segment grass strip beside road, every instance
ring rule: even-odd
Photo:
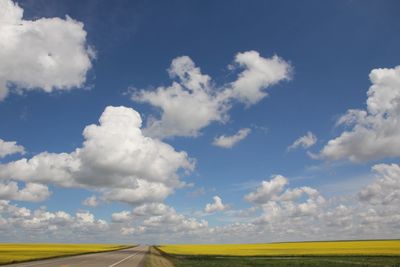
[[[104,244],[20,244],[0,243],[0,265],[21,262],[53,258],[67,256],[78,255],[90,253],[94,253],[118,250],[133,247],[133,245],[126,245]]]
[[[174,256],[172,259],[175,267],[244,267],[242,266],[251,267],[305,267],[303,266],[312,267],[361,267],[359,266],[368,267],[400,267],[400,257],[376,257],[360,256],[356,257],[348,256],[347,257],[323,256],[279,257],[268,256],[268,257],[228,256],[223,257],[219,256],[187,256]]]
[[[368,241],[337,241],[315,242],[299,242],[279,243],[257,244],[233,244],[199,245],[165,245],[157,247],[164,252],[171,255],[181,255],[226,256],[400,256],[400,240],[372,240]]]
[[[146,256],[145,263],[145,267],[174,267],[168,256],[157,248],[153,246],[151,246],[149,250],[149,252]]]

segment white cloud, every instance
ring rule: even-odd
[[[6,222],[6,228],[0,229],[1,234],[3,238],[8,240],[35,241],[41,240],[46,241],[52,240],[75,241],[80,241],[95,240],[93,236],[102,236],[109,228],[109,224],[105,221],[100,219],[96,219],[93,214],[86,211],[82,211],[78,212],[74,215],[61,211],[47,211],[44,207],[34,210],[32,210],[12,204],[8,201],[0,201],[0,218],[3,217]]]
[[[172,193],[174,188],[177,185],[167,185],[163,183],[155,182],[149,182],[145,180],[138,179],[136,185],[134,185],[134,188],[117,188],[107,189],[103,191],[103,195],[105,199],[112,201],[117,201],[124,202],[132,204],[140,204],[148,202],[159,202],[163,201],[166,197]]]
[[[295,140],[293,144],[288,147],[288,151],[289,150],[295,149],[299,147],[305,148],[308,148],[312,146],[317,143],[317,138],[313,133],[309,131],[306,135],[302,136]]]
[[[131,235],[135,233],[136,233],[136,229],[133,227],[122,227],[121,230],[121,234],[124,235]]]
[[[317,216],[324,206],[326,201],[317,190],[310,187],[302,187],[284,190],[288,183],[288,179],[280,175],[276,175],[269,181],[263,181],[256,191],[252,192],[245,196],[245,200],[260,205],[263,210],[262,216],[255,220],[255,224],[273,223],[280,220],[287,220],[292,217],[313,216]],[[303,195],[307,196],[305,200],[302,200]]]
[[[224,148],[231,148],[239,142],[244,139],[250,134],[251,130],[252,129],[246,128],[242,128],[235,134],[231,136],[228,136],[222,135],[215,138],[214,137],[213,145]]]
[[[272,200],[275,200],[279,194],[283,191],[285,186],[288,184],[288,179],[281,175],[274,175],[270,181],[262,181],[261,185],[257,188],[255,192],[252,192],[245,196],[245,200],[252,202],[261,204],[266,203]]]
[[[208,222],[204,220],[197,220],[194,218],[190,218],[178,213],[172,208],[166,213],[161,215],[152,216],[144,220],[142,226],[146,229],[146,233],[180,233],[196,231],[208,228]]]
[[[17,145],[17,142],[13,141],[5,141],[1,139],[0,140],[0,159],[6,156],[18,153],[20,154],[24,154],[25,152],[25,150],[23,146],[19,145]]]
[[[348,159],[354,162],[373,160],[389,157],[396,157],[400,156],[400,66],[390,69],[376,69],[372,70],[369,76],[372,84],[368,91],[367,106],[366,110],[351,109],[337,121],[337,125],[345,125],[351,129],[345,131],[338,137],[329,141],[320,152],[320,157],[330,160]]]
[[[135,208],[134,207],[133,213],[134,215],[139,216],[154,216],[163,215],[168,213],[173,212],[173,208],[166,205],[162,203],[148,203],[144,204]]]
[[[400,165],[396,164],[379,164],[373,166],[372,170],[376,173],[377,179],[372,183],[359,192],[358,196],[361,201],[364,201],[374,205],[400,205]]]
[[[139,239],[143,238],[147,240],[157,238],[155,239],[170,237],[173,233],[175,238],[180,238],[177,236],[186,236],[207,229],[208,225],[207,221],[203,220],[199,220],[177,213],[175,209],[162,203],[147,203],[133,209],[133,211],[124,211],[112,214],[112,221],[120,226],[119,233],[123,236],[134,236],[135,239]]]
[[[54,18],[42,18],[35,20],[23,20],[23,9],[11,0],[0,0],[0,100],[4,99],[10,90],[18,92],[25,90],[30,90],[39,89],[46,92],[51,92],[55,90],[68,90],[76,87],[80,87],[84,84],[87,72],[91,67],[91,59],[94,55],[93,50],[86,43],[86,33],[83,27],[83,23],[77,21],[67,16],[66,19]]]
[[[122,212],[113,213],[112,216],[112,222],[118,223],[122,223],[127,222],[132,220],[132,216],[131,212],[127,211],[120,211]]]
[[[215,86],[208,75],[202,74],[200,70],[188,56],[177,57],[172,62],[168,71],[171,78],[178,78],[169,87],[162,86],[153,91],[143,90],[134,92],[131,98],[135,101],[148,103],[161,109],[161,118],[157,119],[152,116],[147,122],[145,133],[153,137],[163,138],[175,136],[198,136],[201,129],[213,122],[226,122],[229,118],[228,112],[234,99],[247,105],[254,104],[266,96],[266,88],[282,80],[289,79],[291,67],[288,63],[276,56],[269,59],[263,58],[255,50],[237,54],[235,61],[243,70],[235,82],[225,84],[220,87]]]
[[[269,94],[264,89],[283,80],[288,80],[290,77],[292,67],[285,61],[276,55],[270,58],[264,58],[256,51],[246,51],[248,52],[238,53],[235,58],[235,62],[239,67],[245,70],[239,74],[238,79],[231,84],[232,91],[230,93],[232,97],[249,105],[257,103]]]
[[[400,165],[396,164],[378,164],[371,167],[376,177],[374,181],[362,189],[357,195],[358,205],[354,208],[353,213],[359,228],[359,233],[364,235],[373,234],[376,236],[386,235],[390,237],[400,229],[400,217],[399,213],[400,201]]]
[[[214,196],[213,199],[213,201],[215,202],[206,204],[204,211],[207,213],[216,213],[214,212],[222,211],[226,210],[227,206],[222,203],[222,199],[218,196]]]
[[[200,130],[209,124],[214,121],[222,121],[226,120],[227,103],[217,98],[217,92],[212,90],[209,76],[201,74],[200,69],[196,67],[191,59],[186,56],[174,58],[168,71],[172,79],[177,77],[180,82],[174,82],[170,87],[160,87],[153,91],[142,90],[133,94],[133,100],[143,102],[147,102],[154,106],[159,107],[162,111],[161,119],[159,120],[152,118],[147,123],[146,133],[155,137],[184,136],[197,136]]]
[[[294,240],[315,239],[319,240],[334,239],[381,238],[390,238],[395,233],[399,233],[400,226],[399,222],[400,188],[400,168],[398,164],[377,164],[372,169],[376,174],[376,180],[361,190],[357,195],[340,198],[325,199],[316,189],[307,186],[284,189],[288,184],[287,180],[275,175],[270,181],[265,181],[253,192],[245,196],[245,199],[255,204],[262,209],[261,215],[256,218],[250,223],[254,229],[248,236],[257,233],[263,237],[259,238],[255,236],[256,240],[261,240],[267,236],[271,240]],[[224,229],[231,229],[228,224]],[[231,236],[237,234],[230,231]]]
[[[95,207],[98,206],[99,203],[97,197],[94,195],[91,196],[85,199],[82,203],[83,205],[91,207]]]
[[[53,153],[43,152],[29,159],[22,159],[4,164],[0,164],[0,179],[22,180],[29,183],[51,183],[65,187],[82,187],[96,190],[102,193],[106,200],[119,201],[135,204],[140,204],[146,202],[159,202],[173,192],[174,188],[182,186],[177,173],[181,170],[191,171],[195,165],[185,152],[177,152],[169,145],[158,140],[144,136],[141,131],[141,117],[135,110],[124,107],[109,107],[105,109],[99,120],[100,124],[87,126],[83,133],[85,140],[82,147],[77,149],[71,153]]]
[[[377,178],[353,197],[325,199],[316,189],[309,187],[289,187],[288,180],[280,175],[273,176],[270,181],[265,181],[250,195],[257,196],[249,202],[254,205],[245,210],[232,210],[223,213],[223,217],[217,217],[219,226],[210,226],[206,220],[198,219],[179,213],[173,208],[162,203],[147,203],[137,207],[130,211],[123,211],[112,214],[112,222],[107,222],[86,211],[80,211],[75,214],[70,214],[63,211],[48,211],[44,208],[33,210],[22,207],[0,200],[0,234],[4,240],[25,241],[34,240],[39,241],[57,240],[61,242],[81,240],[96,242],[106,239],[116,242],[127,242],[133,238],[138,242],[146,243],[150,242],[165,243],[171,240],[171,234],[176,242],[198,242],[205,243],[236,242],[253,242],[311,240],[374,238],[389,238],[399,233],[400,223],[398,190],[399,192],[400,168],[398,164],[378,164],[372,168]],[[214,198],[214,204],[220,202]]]
[[[27,183],[23,189],[19,189],[17,182],[12,181],[5,183],[0,183],[0,199],[7,200],[27,201],[32,202],[38,202],[46,200],[51,194],[49,191],[47,186],[41,184],[31,183]]]

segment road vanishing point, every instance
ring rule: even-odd
[[[97,253],[73,256],[43,260],[20,263],[5,265],[2,266],[25,267],[95,267],[144,267],[145,256],[149,251],[149,247],[140,245],[132,248],[114,251]]]

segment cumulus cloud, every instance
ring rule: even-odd
[[[317,143],[317,138],[313,133],[309,131],[306,135],[300,137],[293,142],[288,148],[288,150],[292,150],[297,148],[300,147],[304,148],[308,148],[312,146]]]
[[[283,80],[290,79],[291,65],[277,56],[268,59],[262,57],[254,50],[236,54],[234,68],[243,69],[236,81],[218,87],[211,81],[211,77],[201,73],[201,71],[188,56],[174,58],[168,71],[171,78],[177,80],[167,87],[162,86],[153,91],[145,90],[140,90],[133,93],[132,98],[135,101],[148,103],[160,109],[162,114],[159,119],[152,117],[148,120],[145,131],[149,136],[161,138],[176,136],[198,136],[201,129],[213,122],[226,122],[229,118],[228,112],[234,100],[250,105],[259,101],[267,95],[266,88]]]
[[[269,202],[267,201],[275,200],[279,194],[283,191],[285,186],[288,184],[288,179],[281,175],[274,175],[270,181],[262,181],[261,185],[257,188],[255,192],[252,192],[245,196],[245,200],[256,203],[263,204]]]
[[[39,202],[47,199],[51,194],[47,186],[41,184],[33,183],[27,183],[24,188],[20,189],[17,183],[12,181],[5,183],[0,183],[0,199],[7,200],[27,201],[32,202]]]
[[[141,116],[132,108],[108,106],[104,111],[99,120],[99,125],[93,124],[86,127],[83,132],[85,140],[82,146],[71,153],[53,153],[43,152],[29,159],[25,158],[0,165],[0,179],[7,179],[20,180],[30,183],[40,183],[45,184],[50,183],[64,187],[82,187],[96,190],[102,193],[106,200],[127,202],[133,204],[140,204],[146,202],[160,202],[178,187],[182,186],[178,172],[182,170],[191,171],[195,165],[185,152],[178,152],[171,146],[159,140],[144,136],[141,130]]]
[[[97,197],[94,195],[91,196],[85,199],[82,203],[83,205],[91,207],[95,207],[98,206],[99,203]]]
[[[261,210],[261,214],[251,222],[258,231],[267,231],[272,238],[281,238],[288,235],[297,236],[302,233],[296,230],[307,225],[311,225],[326,207],[327,200],[315,189],[308,186],[292,188],[287,188],[288,184],[288,179],[280,175],[276,175],[269,181],[263,181],[261,185],[254,191],[245,196],[246,200],[257,205]]]
[[[5,141],[1,139],[0,140],[0,159],[5,157],[9,155],[16,154],[16,153],[23,154],[25,153],[25,148],[22,146],[17,144],[17,142],[13,141]]]
[[[146,203],[136,207],[135,207],[133,211],[133,215],[138,216],[157,216],[173,212],[173,208],[164,204],[165,203]]]
[[[1,49],[0,54],[0,100],[4,99],[10,91],[21,92],[24,90],[32,90],[39,89],[45,92],[51,92],[55,90],[69,90],[73,88],[80,87],[84,84],[86,78],[86,74],[91,67],[91,60],[94,56],[93,49],[88,46],[86,42],[86,32],[83,28],[83,23],[77,21],[67,16],[65,19],[55,18],[42,18],[35,20],[27,20],[23,19],[23,9],[16,3],[10,0],[0,0],[0,45]]]
[[[38,209],[30,209],[13,204],[8,201],[0,200],[0,232],[3,241],[18,241],[23,242],[34,241],[47,242],[56,240],[59,242],[99,242],[104,239],[116,242],[129,242],[133,238],[139,242],[151,242],[151,240],[168,240],[172,234],[179,240],[201,235],[208,232],[208,222],[177,213],[174,208],[161,203],[147,203],[134,208],[132,211],[123,211],[112,214],[112,218],[110,222],[95,217],[95,215],[87,211],[79,211],[74,214],[63,211],[49,211],[43,206]]]
[[[276,175],[263,183],[248,195],[254,196],[253,201],[249,201],[252,206],[245,210],[234,210],[224,213],[224,217],[219,219],[226,222],[217,226],[211,226],[205,221],[188,217],[178,213],[170,206],[158,215],[146,215],[148,208],[141,207],[140,216],[136,216],[130,211],[130,216],[134,218],[134,223],[125,223],[120,231],[137,239],[155,238],[161,242],[168,242],[172,233],[175,240],[182,242],[192,241],[209,243],[232,242],[259,242],[292,240],[314,240],[361,238],[389,238],[400,229],[398,210],[398,203],[390,197],[390,201],[386,200],[384,194],[374,195],[375,201],[360,198],[362,190],[356,195],[345,200],[341,198],[325,198],[315,189],[307,186],[297,187],[290,187],[288,179],[280,175]],[[378,183],[384,178],[384,184],[398,180],[398,165],[394,164],[374,165],[373,170],[377,173],[377,178],[371,185]],[[395,186],[391,187],[387,186],[384,190],[386,195],[390,195],[397,190]]]
[[[343,125],[349,128],[339,136],[329,141],[320,152],[320,157],[325,159],[332,160],[348,159],[354,162],[373,160],[389,157],[396,157],[400,156],[400,66],[393,68],[373,69],[370,73],[369,77],[372,84],[368,91],[367,105],[366,110],[356,109],[351,109],[337,121],[337,125]]]
[[[245,196],[245,200],[260,205],[263,212],[261,216],[254,221],[255,224],[266,224],[273,225],[279,221],[288,221],[294,218],[300,218],[305,216],[310,217],[315,217],[322,211],[325,206],[326,202],[325,198],[315,189],[310,187],[289,188],[285,189],[288,184],[288,180],[284,176],[276,175],[269,181],[263,181],[256,191],[252,192]]]
[[[352,211],[354,219],[358,225],[359,234],[367,235],[372,233],[379,237],[389,232],[389,235],[395,233],[400,229],[400,217],[399,213],[400,201],[400,165],[396,164],[378,164],[371,167],[376,177],[374,181],[365,187],[357,194],[358,206],[354,207]]]
[[[125,210],[117,213],[113,213],[112,216],[112,221],[115,222],[121,223],[123,222],[127,222],[131,221],[135,219],[146,218],[153,216],[159,216],[168,214],[173,213],[175,213],[175,211],[172,207],[168,206],[163,203],[146,203],[136,207],[131,211],[127,211]]]
[[[154,118],[150,119],[147,123],[146,133],[152,136],[162,138],[172,136],[197,136],[200,130],[215,120],[221,122],[226,120],[226,111],[229,109],[227,103],[218,97],[216,92],[211,87],[209,75],[203,75],[200,70],[189,57],[183,56],[174,59],[168,71],[171,78],[177,78],[180,82],[173,82],[171,86],[167,87],[160,87],[153,91],[142,90],[133,94],[133,100],[141,102],[146,102],[161,109],[162,111],[161,118],[158,120]]]
[[[122,227],[121,230],[121,234],[124,235],[129,235],[129,236],[137,232],[137,230],[133,227]]]
[[[175,186],[179,185],[167,185],[163,183],[157,182],[148,182],[144,180],[139,180],[138,178],[135,188],[117,188],[107,189],[103,191],[103,195],[105,199],[112,201],[126,202],[132,204],[139,204],[149,202],[161,202],[169,195],[173,192]]]
[[[180,214],[173,208],[162,203],[147,203],[133,209],[132,211],[122,211],[117,213],[113,213],[112,217],[112,221],[120,226],[119,233],[124,236],[133,236],[136,238],[154,238],[167,237],[173,234],[177,238],[181,235],[189,235],[195,233],[199,233],[199,231],[206,231],[208,226],[208,222],[204,220],[200,220]]]
[[[264,58],[256,51],[246,51],[248,52],[238,53],[235,58],[235,65],[244,69],[239,75],[237,80],[231,83],[230,86],[233,90],[228,92],[236,99],[247,104],[248,105],[255,104],[268,95],[268,94],[264,89],[283,80],[288,80],[290,77],[291,68],[290,64],[276,55],[270,58]]]
[[[398,164],[379,164],[372,167],[377,179],[361,190],[356,195],[343,198],[336,198],[326,199],[316,189],[305,186],[301,187],[289,188],[288,180],[282,176],[273,176],[271,180],[265,181],[253,192],[246,195],[245,199],[261,209],[260,215],[246,225],[252,224],[253,231],[272,240],[301,240],[313,238],[321,240],[332,239],[371,238],[389,238],[400,229],[399,219],[400,191],[400,168]],[[231,231],[228,225],[224,227],[225,231]],[[257,236],[255,240],[261,240]],[[248,233],[250,237],[252,233]]]
[[[223,211],[227,209],[227,206],[222,203],[222,199],[218,196],[214,196],[213,199],[213,203],[210,203],[206,204],[204,211],[207,213],[214,213],[219,211]]]
[[[0,200],[0,217],[4,218],[6,225],[0,229],[0,233],[5,240],[35,241],[42,240],[50,241],[49,240],[76,241],[82,242],[89,239],[94,240],[93,236],[102,236],[109,228],[109,223],[100,219],[96,219],[94,215],[86,211],[80,211],[74,214],[70,214],[63,211],[56,211],[52,212],[43,207],[35,210],[32,210],[12,204],[8,201]]]
[[[152,216],[148,218],[143,221],[142,225],[147,233],[180,233],[197,231],[202,229],[206,229],[208,226],[208,222],[204,220],[199,220],[185,216],[176,212],[172,207],[169,211],[161,215]]]
[[[127,211],[120,211],[122,212],[113,213],[112,216],[112,222],[119,223],[127,222],[131,220],[132,220],[132,216],[131,212]]]
[[[239,142],[244,139],[250,134],[251,130],[252,129],[246,128],[241,128],[236,134],[229,136],[222,135],[215,138],[214,137],[213,145],[223,148],[231,148]]]
[[[400,205],[400,165],[396,164],[380,164],[372,166],[372,170],[374,171],[377,178],[374,182],[369,185],[361,190],[358,195],[359,199],[368,203],[378,205],[380,204],[385,205]]]
[[[99,241],[95,238],[104,238],[118,242],[127,242],[133,238],[139,242],[152,242],[165,243],[171,240],[171,234],[176,242],[202,242],[206,243],[235,242],[254,242],[310,240],[373,238],[389,238],[399,232],[400,226],[398,190],[399,191],[400,168],[398,164],[377,164],[372,169],[376,175],[376,179],[352,197],[340,198],[325,198],[316,189],[309,187],[290,187],[288,179],[280,175],[275,175],[245,196],[252,206],[244,210],[231,210],[225,213],[218,226],[212,226],[205,220],[178,213],[174,208],[161,203],[146,203],[132,209],[114,213],[110,222],[99,219],[87,211],[82,211],[72,214],[62,211],[48,211],[44,208],[33,210],[18,206],[7,201],[0,200],[0,232],[4,240],[45,240],[49,238],[63,242],[74,240]],[[219,198],[214,198],[213,206],[223,205]]]

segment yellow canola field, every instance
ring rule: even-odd
[[[183,245],[165,245],[158,247],[163,251],[170,254],[183,255],[210,255],[233,256],[298,256],[311,255],[320,256],[324,255],[328,256],[343,255],[363,255],[361,256],[371,255],[400,256],[400,240],[384,240],[380,241],[337,241],[315,242],[298,242],[278,243],[256,244],[237,244]]]
[[[2,264],[40,259],[64,256],[81,254],[95,252],[101,252],[114,250],[129,247],[124,245],[106,244],[12,244],[0,243],[0,264]]]

